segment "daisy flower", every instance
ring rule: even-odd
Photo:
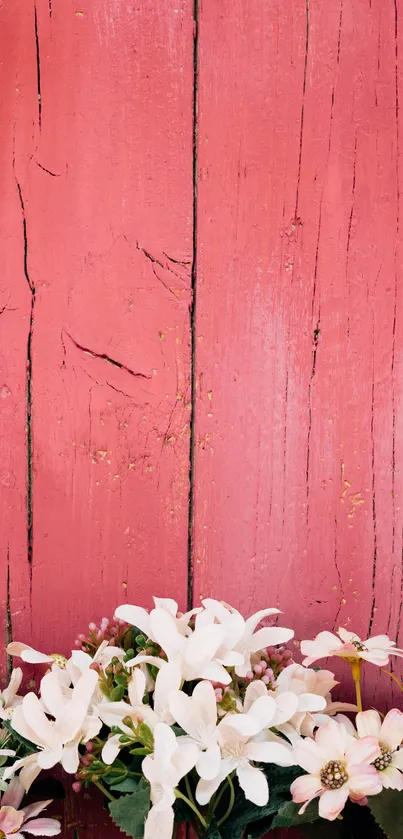
[[[373,763],[383,787],[392,789],[403,790],[403,753],[403,749],[398,750],[403,738],[403,713],[396,709],[388,711],[383,721],[377,711],[373,710],[358,713],[356,717],[356,724],[359,738],[364,738],[369,736],[377,739],[381,754]]]
[[[403,650],[396,648],[395,643],[386,635],[380,635],[364,640],[354,633],[350,632],[343,628],[339,628],[337,635],[327,631],[320,632],[313,641],[306,640],[301,643],[301,653],[307,657],[303,660],[303,665],[309,667],[319,659],[334,656],[340,657],[352,663],[364,660],[380,667],[388,665],[390,655],[395,655],[403,657]]]
[[[291,786],[291,792],[294,802],[303,804],[298,813],[303,813],[311,800],[319,798],[319,816],[333,822],[343,810],[348,797],[355,801],[359,801],[367,796],[381,793],[382,784],[373,762],[380,758],[382,754],[377,737],[367,736],[357,740],[348,733],[344,725],[332,719],[317,730],[314,740],[307,738],[294,748],[293,753],[294,762],[302,767],[308,774],[298,777]]]

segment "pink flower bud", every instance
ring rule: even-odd
[[[75,647],[81,648],[82,645],[80,640],[78,639],[76,639],[74,643]]]
[[[266,650],[268,657],[269,657],[276,653],[276,649],[272,646],[266,648],[268,649]]]
[[[223,692],[225,696],[230,691],[230,687],[228,686],[226,686]]]
[[[72,788],[75,793],[80,793],[82,788],[82,787],[81,783],[77,782],[75,782],[72,784]]]
[[[254,675],[252,671],[248,671],[245,676],[245,680],[249,681],[253,680],[254,676]]]
[[[263,673],[261,665],[255,665],[253,669],[255,674],[259,676]]]
[[[94,622],[90,622],[89,625],[89,630],[92,632],[96,630],[97,628],[96,624]]]
[[[279,662],[279,656],[277,654],[273,654],[272,656],[271,654],[271,662],[276,664],[277,663]]]
[[[260,662],[260,666],[261,666],[263,672],[267,669],[267,665],[268,666],[266,661],[262,659]]]
[[[216,702],[221,702],[223,697],[221,688],[216,688],[215,691]]]
[[[283,654],[283,660],[287,661],[293,658],[293,653],[291,650],[287,649],[286,649]]]
[[[94,747],[93,743],[90,741],[88,741],[85,746],[87,752],[92,752]]]
[[[270,682],[274,681],[274,674],[272,669],[270,668],[266,670],[265,676],[267,676]]]
[[[82,642],[85,642],[86,638],[87,637],[83,634],[81,633],[77,635],[78,639]]]
[[[89,766],[91,764],[91,760],[85,755],[81,757],[81,764],[85,766]]]
[[[265,685],[269,684],[270,680],[267,674],[266,674],[262,676],[261,680]]]

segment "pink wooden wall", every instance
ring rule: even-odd
[[[0,225],[1,247],[0,296],[0,604],[5,636],[29,640],[47,650],[68,650],[75,633],[125,600],[149,605],[151,593],[175,595],[182,603],[208,595],[223,597],[246,611],[266,605],[280,605],[299,637],[342,624],[363,633],[387,630],[396,639],[401,626],[403,496],[403,396],[402,215],[403,171],[398,142],[403,133],[403,20],[397,0],[198,0],[88,0],[15,0],[0,6]],[[91,820],[83,836],[92,839],[112,832]],[[370,696],[390,698],[390,686],[373,679]],[[73,804],[68,811],[68,825],[86,818]]]

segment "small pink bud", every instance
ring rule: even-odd
[[[226,686],[224,689],[223,694],[224,692],[224,695],[228,694],[230,689],[229,686]]]
[[[95,623],[94,622],[90,622],[89,625],[89,630],[92,632],[98,629]]]
[[[267,669],[267,665],[268,666],[266,661],[262,659],[260,662],[260,666],[261,666],[263,672]]]
[[[81,633],[77,635],[78,639],[82,642],[85,642],[86,638],[87,637],[83,634]]]
[[[277,657],[279,665],[280,664],[283,662],[283,655],[281,654],[280,653]]]
[[[82,787],[81,783],[77,782],[75,782],[72,784],[72,788],[75,793],[80,793],[82,788]]]
[[[82,644],[80,640],[78,639],[76,639],[74,643],[75,647],[81,648],[82,646]]]
[[[276,649],[272,646],[266,648],[268,649],[266,650],[267,654],[269,657],[276,653]]]
[[[89,740],[86,744],[86,751],[88,752],[92,752],[94,747],[93,743],[90,741]]]
[[[222,693],[222,689],[218,688],[215,689],[215,694],[216,700],[217,702],[221,702],[223,697]]]
[[[269,684],[270,680],[267,674],[266,674],[262,676],[261,680],[265,685]]]
[[[254,669],[254,673],[259,676],[263,673],[261,665],[255,665],[253,669]]]
[[[116,627],[112,627],[110,631],[111,631],[111,635],[116,636],[118,633],[118,631]]]
[[[274,674],[272,669],[270,668],[266,670],[265,676],[267,676],[270,682],[274,681]]]
[[[271,654],[271,662],[274,663],[278,663],[279,659],[279,656],[277,654],[273,654],[272,656]]]
[[[254,676],[253,672],[252,671],[248,671],[245,676],[245,678],[248,682],[249,681],[253,680]]]
[[[292,659],[293,655],[292,651],[288,649],[286,649],[283,654],[283,660],[287,661],[291,659]]]
[[[87,766],[88,766],[91,764],[91,760],[85,755],[81,757],[81,761],[82,765]]]

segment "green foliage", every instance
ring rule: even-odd
[[[387,839],[402,839],[403,835],[403,794],[400,790],[384,789],[379,795],[369,797],[368,802],[368,806],[377,824],[383,832]]]
[[[7,721],[2,722],[2,727],[6,729],[12,737],[20,746],[24,746],[25,750],[25,754],[35,753],[39,750],[35,745],[26,739],[12,728],[11,723]],[[11,748],[15,747],[11,743]]]
[[[127,776],[122,779],[120,776],[116,778],[110,782],[112,792],[113,791],[118,791],[124,793],[132,793],[137,789],[139,781],[135,778]]]
[[[214,820],[210,825],[207,831],[204,835],[204,839],[222,839],[222,835],[219,829],[217,824]]]
[[[134,793],[122,796],[108,805],[113,820],[120,830],[128,836],[134,839],[141,839],[144,835],[144,826],[150,805],[150,785],[143,779],[141,779]]]
[[[271,824],[271,829],[291,827],[313,822],[319,819],[318,810],[318,803],[316,799],[310,803],[305,811],[305,813],[301,815],[298,814],[301,805],[288,801],[281,805]]]

